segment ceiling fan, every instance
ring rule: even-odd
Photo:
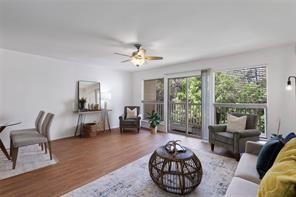
[[[142,65],[148,60],[162,60],[163,58],[164,57],[152,56],[147,56],[146,54],[146,50],[140,46],[142,45],[140,44],[136,44],[134,45],[137,49],[138,50],[134,52],[130,55],[119,53],[114,53],[114,54],[122,56],[129,57],[130,59],[122,61],[122,63],[129,62],[131,62],[138,67]]]

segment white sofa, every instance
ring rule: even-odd
[[[225,196],[228,197],[256,197],[257,195],[258,190],[259,186],[261,179],[260,181],[259,175],[256,169],[257,157],[263,145],[262,143],[248,141],[246,144],[245,154],[244,152],[239,162],[233,178],[228,188]]]

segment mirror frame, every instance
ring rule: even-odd
[[[89,82],[98,84],[99,88],[99,97],[97,101],[97,103],[99,106],[99,110],[102,110],[101,103],[101,89],[100,82],[94,81],[81,80],[77,81],[77,86],[78,90],[77,93],[78,91],[77,106],[77,110],[80,111],[79,106],[80,93],[79,95],[80,91],[80,83],[83,82]],[[90,111],[92,110],[87,110]]]

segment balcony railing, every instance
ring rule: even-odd
[[[189,134],[201,137],[202,114],[201,116],[202,111],[201,104],[195,103],[177,102],[170,102],[168,108],[169,106],[169,127],[170,131],[185,133],[187,129]],[[187,125],[188,122],[188,127]]]
[[[190,134],[201,135],[202,115],[202,108],[201,104],[193,103],[188,103],[188,110],[186,113],[187,106],[186,102],[170,102],[168,106],[169,115],[168,119],[169,127],[171,130],[185,133],[187,129]],[[227,114],[232,112],[236,112],[246,114],[256,114],[258,117],[258,123],[257,127],[262,133],[262,137],[266,136],[267,110],[267,104],[247,104],[225,103],[214,103],[215,111],[215,123],[220,124],[226,123],[227,119]],[[164,102],[147,101],[143,101],[144,109],[144,120],[147,116],[147,112],[156,111],[160,116],[162,121],[164,121]],[[187,125],[187,118],[188,120],[188,128]]]
[[[254,104],[238,103],[240,104],[234,103],[216,103],[214,104],[215,108],[215,121],[217,124],[226,123],[227,115],[227,114],[232,112],[236,112],[244,114],[254,114],[258,116],[258,123],[257,128],[262,132],[262,136],[266,136],[266,132],[267,114],[267,105],[265,104],[257,103],[259,104]]]
[[[186,112],[186,102],[171,102],[169,106],[170,114],[170,120],[175,123],[180,123],[185,124],[187,123],[186,118],[188,118],[188,124],[191,125],[200,125],[201,123],[201,105],[199,104],[192,103],[188,103],[188,112]]]
[[[144,108],[144,119],[147,119],[147,113],[151,113],[153,109],[160,117],[161,121],[164,121],[164,104],[163,102],[153,101],[142,101]]]

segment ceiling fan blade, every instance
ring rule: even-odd
[[[162,60],[163,58],[164,57],[150,56],[145,56],[145,59],[148,60]]]
[[[121,63],[130,62],[132,60],[123,60],[125,61],[121,61]]]
[[[119,53],[114,53],[114,54],[122,56],[131,57],[130,55]]]

